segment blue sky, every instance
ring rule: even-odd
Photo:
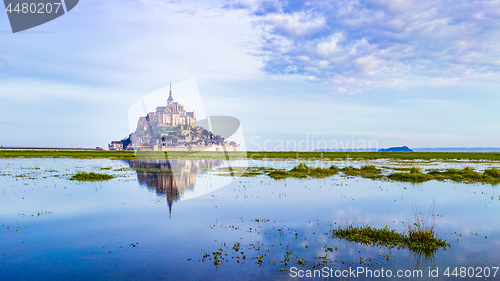
[[[499,106],[500,42],[500,1],[416,1],[382,0],[360,1],[232,1],[83,0],[70,12],[52,22],[12,35],[5,11],[0,13],[0,111],[1,145],[86,147],[105,146],[108,142],[129,135],[127,111],[137,99],[173,83],[195,78],[208,115],[229,115],[240,119],[249,149],[274,149],[282,141],[320,140],[341,142],[374,140],[381,147],[406,145],[412,147],[498,147],[500,142]]]

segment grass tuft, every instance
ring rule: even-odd
[[[274,179],[299,178],[324,178],[332,176],[340,172],[347,176],[357,176],[372,179],[386,179],[396,181],[416,183],[420,183],[432,180],[444,181],[449,180],[457,182],[470,183],[481,183],[500,184],[500,169],[496,167],[485,169],[483,173],[475,171],[473,167],[466,167],[462,169],[456,169],[452,168],[442,171],[435,169],[431,169],[424,173],[420,167],[397,168],[398,171],[406,171],[404,172],[395,172],[388,175],[384,175],[381,168],[371,165],[366,165],[359,168],[348,166],[341,169],[334,165],[327,168],[315,167],[308,166],[304,163],[301,163],[290,170],[272,168],[268,167],[233,167],[234,172],[239,171],[242,176],[252,177],[253,176],[266,175]],[[226,166],[225,168],[218,169],[219,175],[232,175]],[[386,169],[393,169],[389,167],[382,167]]]
[[[427,174],[423,174],[421,169],[418,167],[411,167],[407,173],[397,172],[389,175],[388,178],[392,180],[399,181],[408,182],[419,183],[431,180],[432,178],[431,176]]]
[[[341,171],[346,175],[351,176],[360,176],[364,178],[377,179],[382,177],[382,170],[373,165],[366,165],[359,168],[355,168],[351,166],[344,167]]]
[[[456,182],[471,183],[477,183],[475,182],[496,184],[500,183],[499,170],[495,167],[486,170],[482,173],[476,171],[471,167],[465,167],[462,169],[458,169],[450,168],[444,171],[434,170],[429,171],[428,174],[432,176],[435,180],[451,180]]]
[[[497,178],[500,178],[500,170],[496,167],[491,167],[493,168],[485,169],[484,172],[485,175]]]
[[[190,152],[168,152],[169,159],[227,159],[228,155],[233,159],[237,158],[242,159],[319,159],[329,160],[340,159],[361,159],[370,160],[374,159],[427,160],[434,160],[438,159],[443,160],[500,160],[500,153],[490,152],[388,152],[308,152],[286,151],[260,151],[238,152],[217,152],[197,151],[196,153]],[[16,158],[20,157],[25,158],[69,158],[88,159],[99,158],[129,160],[133,160],[139,158],[157,158],[159,155],[162,160],[167,156],[166,154],[152,151],[139,152],[141,157],[136,157],[134,151],[87,151],[33,150],[6,150],[4,149],[0,151],[0,158]]]
[[[449,180],[457,182],[470,183],[485,183],[496,184],[500,183],[500,171],[498,168],[494,167],[487,169],[482,173],[476,171],[471,167],[465,167],[461,169],[450,168],[443,171],[435,169],[428,170],[427,173],[423,173],[420,168],[411,167],[407,173],[397,172],[387,176],[390,180],[419,183],[431,180],[435,180],[442,181]]]
[[[298,165],[292,169],[289,171],[291,172],[306,173],[312,168],[308,166],[304,163],[299,163],[299,165]]]
[[[274,170],[268,173],[268,177],[269,176],[274,179],[285,179],[289,177],[293,177],[284,169],[274,169]],[[294,177],[297,178],[299,177],[297,173]],[[300,176],[300,178],[304,178],[307,176],[303,175],[305,176]]]
[[[308,166],[304,163],[298,163],[300,164],[288,171],[281,169],[276,169],[268,174],[271,177],[275,179],[296,178],[304,178],[308,177],[315,178],[324,178],[332,176],[338,173],[338,168],[333,165],[329,168],[313,167]]]
[[[88,173],[84,172],[78,172],[78,173],[71,177],[70,180],[85,181],[100,181],[109,180],[115,178],[114,176],[106,174],[96,173],[92,172]]]
[[[232,167],[233,171],[238,172],[245,177],[251,177],[255,176],[266,175],[276,180],[280,179],[293,178],[305,178],[309,177],[314,178],[324,178],[338,174],[339,168],[334,165],[328,168],[314,167],[307,166],[305,163],[300,163],[296,166],[288,171],[284,169],[279,169],[267,167]],[[217,169],[217,175],[224,176],[229,176],[231,171],[226,167]]]
[[[425,253],[431,253],[450,246],[445,240],[437,238],[432,228],[409,228],[408,235],[404,233],[398,233],[396,229],[392,229],[387,226],[383,228],[375,228],[370,226],[356,227],[351,224],[347,227],[333,230],[332,237],[336,238],[345,239],[349,241],[367,245],[379,246],[383,246],[391,248],[395,247],[406,248],[412,251],[421,251]]]

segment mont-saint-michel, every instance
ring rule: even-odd
[[[135,132],[131,133],[129,138],[121,141],[113,141],[109,146],[109,150],[124,150],[155,151],[239,151],[241,146],[234,141],[228,141],[219,135],[216,135],[207,129],[197,125],[197,119],[194,111],[188,112],[184,106],[174,101],[171,86],[166,106],[158,106],[154,112],[150,112],[145,116],[139,118]]]

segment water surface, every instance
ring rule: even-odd
[[[229,164],[219,160],[184,160],[173,163],[166,162],[58,159],[1,159],[0,164],[0,273],[4,280],[156,280],[292,280],[290,268],[313,269],[313,264],[325,260],[328,267],[336,270],[362,266],[374,270],[405,270],[422,269],[426,280],[430,269],[439,269],[439,279],[451,280],[442,274],[447,267],[500,267],[500,215],[500,193],[497,186],[433,181],[420,184],[414,184],[345,177],[341,174],[325,179],[289,179],[277,181],[265,176],[235,178],[217,175],[216,167]],[[415,209],[432,224],[432,213],[435,218],[435,229],[439,237],[451,242],[451,247],[426,258],[402,249],[365,246],[332,238],[327,234],[334,228],[352,223],[377,227],[388,225],[402,232],[415,222]],[[75,182],[68,179],[79,170],[113,174],[117,178],[104,182]],[[482,169],[498,163],[472,162],[420,162],[421,167],[441,168],[471,166]],[[292,168],[298,161],[252,161],[249,165]],[[373,164],[399,166],[405,163],[377,159]],[[220,248],[223,262],[215,266],[213,256]],[[334,162],[311,162],[310,165],[330,165]],[[381,280],[364,276],[352,280]],[[288,247],[288,265],[283,264]],[[175,172],[168,172],[173,164],[177,168]],[[325,252],[325,244],[335,250]],[[495,277],[474,279],[499,280]],[[238,252],[232,247],[239,243]],[[234,160],[233,167],[241,164]],[[325,280],[340,280],[334,277]]]

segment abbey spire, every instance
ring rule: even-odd
[[[172,92],[171,87],[171,82],[170,84],[170,89],[169,96],[167,100],[167,104],[172,104],[173,102]]]

